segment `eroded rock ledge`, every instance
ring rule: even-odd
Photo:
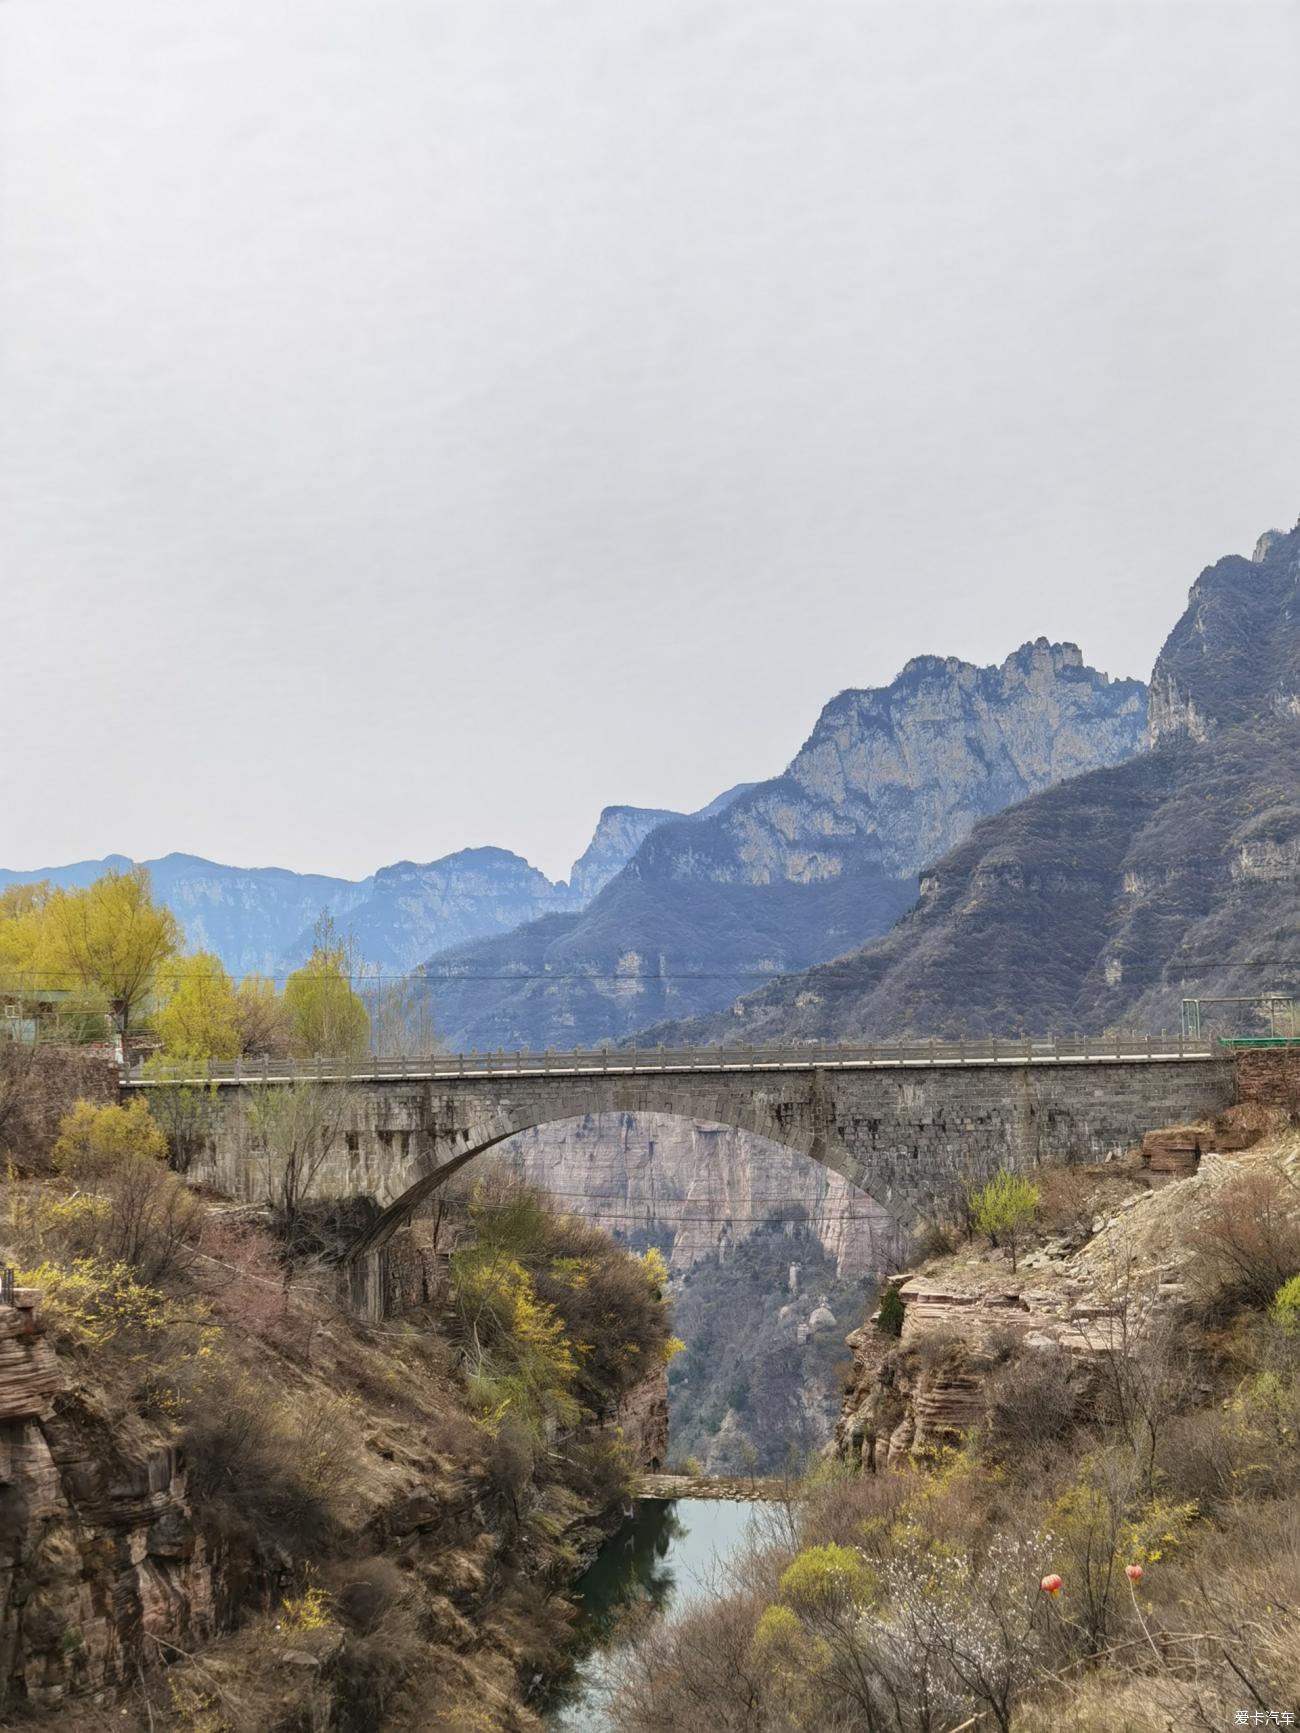
[[[980,1426],[987,1417],[991,1377],[1010,1360],[1040,1354],[1077,1415],[1094,1402],[1107,1358],[1198,1297],[1196,1234],[1250,1174],[1272,1170],[1300,1179],[1300,1145],[1254,1105],[1200,1125],[1167,1128],[1147,1138],[1132,1189],[1120,1197],[1110,1187],[1105,1208],[1082,1233],[1050,1235],[1025,1256],[1014,1274],[1002,1253],[969,1249],[893,1279],[902,1307],[902,1328],[896,1337],[882,1330],[880,1310],[848,1338],[854,1369],[830,1453],[873,1472],[924,1456]],[[1254,1149],[1240,1149],[1271,1127],[1273,1135]]]

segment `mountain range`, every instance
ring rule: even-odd
[[[1149,747],[1126,761],[1073,778],[978,822],[967,838],[924,869],[918,904],[887,936],[744,997],[723,1014],[652,1030],[646,1039],[703,1041],[1007,1034],[1029,1031],[1178,1028],[1181,1001],[1300,991],[1300,531],[1263,535],[1250,559],[1230,555],[1202,571],[1157,660],[1149,685]],[[1209,1006],[1211,1028],[1256,1027],[1245,1011]]]
[[[1300,532],[1267,531],[1250,557],[1226,556],[1200,573],[1146,683],[1096,672],[1072,644],[1035,639],[988,668],[933,654],[913,658],[887,687],[843,691],[828,703],[782,775],[732,788],[697,813],[609,805],[566,881],[554,881],[504,847],[467,848],[429,863],[395,862],[360,880],[221,864],[178,852],[147,862],[157,894],[181,919],[189,946],[216,951],[233,973],[283,974],[307,956],[316,919],[328,912],[365,962],[384,971],[426,970],[439,1037],[450,1047],[509,1048],[645,1040],[801,1039],[1175,1026],[1181,999],[1300,989],[1294,951],[1300,917]],[[0,886],[38,879],[78,886],[131,861],[116,854],[46,869],[0,871]]]
[[[650,1024],[728,1005],[757,977],[777,976],[835,956],[888,929],[915,903],[921,869],[967,836],[980,818],[1074,775],[1131,758],[1144,744],[1147,690],[1139,680],[1113,680],[1085,665],[1077,646],[1039,640],[1024,645],[998,666],[980,668],[952,657],[918,656],[887,687],[843,692],[829,702],[783,775],[751,785],[710,816],[658,823],[583,910],[548,913],[496,939],[471,941],[433,956],[427,964],[435,1025],[451,1047],[480,1048],[588,1045],[621,1039]]]
[[[88,885],[108,870],[123,871],[138,863],[149,870],[154,891],[183,924],[188,949],[214,951],[232,973],[280,976],[301,964],[310,951],[318,917],[327,913],[351,940],[359,960],[385,972],[414,969],[435,950],[503,933],[542,914],[582,908],[620,870],[648,833],[661,823],[711,818],[751,785],[740,784],[717,797],[696,815],[624,805],[604,808],[586,850],[573,864],[569,881],[552,881],[522,857],[500,847],[467,848],[426,864],[402,860],[358,881],[269,867],[237,867],[178,852],[137,863],[121,854],[31,870],[0,869],[0,886],[44,881],[67,888]]]
[[[567,881],[552,881],[520,856],[500,847],[467,848],[429,863],[397,862],[357,881],[278,869],[229,866],[181,853],[146,862],[157,894],[181,920],[189,947],[214,951],[234,974],[283,975],[306,959],[322,912],[351,939],[358,961],[387,973],[426,969],[439,1038],[452,1047],[557,1046],[619,1040],[661,1019],[688,1017],[729,1005],[757,978],[778,977],[839,955],[890,929],[915,902],[922,868],[966,837],[981,818],[1079,773],[1129,760],[1143,744],[1148,694],[1138,680],[1114,680],[1085,665],[1077,647],[1039,638],[990,668],[939,655],[915,657],[887,687],[846,690],[827,703],[808,738],[780,776],[730,789],[695,814],[617,804],[606,808]],[[73,886],[133,863],[117,855],[50,868],[0,872],[0,885],[37,879]]]

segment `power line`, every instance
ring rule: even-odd
[[[532,1180],[533,1184],[548,1197],[583,1201],[593,1207],[597,1207],[605,1200],[588,1192],[555,1190],[539,1180]],[[790,1209],[817,1209],[817,1203],[808,1203],[793,1195],[777,1195],[766,1197],[760,1195],[745,1199],[746,1206],[771,1202]],[[669,1198],[663,1200],[647,1201],[646,1207],[656,1211],[661,1204],[676,1209],[689,1208],[693,1200]],[[711,1208],[721,1206],[726,1200],[708,1197],[698,1201]],[[870,1194],[857,1189],[851,1202],[870,1201]],[[634,1200],[629,1197],[612,1197],[609,1201],[632,1205]],[[881,1207],[877,1212],[882,1216],[886,1213]]]
[[[799,1225],[817,1229],[824,1225],[844,1225],[860,1222],[881,1228],[881,1215],[820,1217],[816,1223],[804,1216],[763,1215],[759,1216],[722,1215],[705,1217],[691,1217],[674,1224],[678,1226],[703,1225],[761,1225],[766,1223]],[[601,1212],[599,1216],[591,1216],[592,1221],[623,1221],[644,1226],[653,1225],[643,1215],[623,1214],[616,1212]]]
[[[253,970],[238,979],[282,985],[289,981],[315,980],[334,981],[362,988],[401,982],[416,982],[426,986],[473,981],[609,981],[628,983],[673,980],[704,981],[747,979],[770,981],[781,979],[782,974],[819,965],[791,964],[784,970],[676,971],[630,974],[624,971],[583,971],[561,974],[549,971],[526,971],[462,972],[433,975],[417,971],[382,973],[357,972],[346,976],[332,972],[312,973],[293,971],[288,974],[265,974]],[[49,990],[67,990],[55,986],[48,971],[3,970],[3,979],[35,980]],[[184,972],[158,973],[150,977],[151,981],[173,984],[186,981],[201,986],[208,984]],[[84,986],[85,978],[70,972],[61,978],[75,986]]]
[[[433,974],[423,970],[385,972],[363,970],[350,973],[293,971],[287,974],[267,974],[254,970],[237,979],[282,986],[289,981],[333,981],[363,988],[412,981],[427,986],[489,981],[569,983],[574,982],[614,982],[627,985],[665,981],[728,981],[746,979],[775,983],[793,974],[837,966],[852,958],[837,958],[817,962],[795,963],[774,969],[737,968],[730,970],[662,970],[650,973],[582,969],[565,973],[514,969]],[[1175,969],[1165,967],[1149,985],[1158,986],[1163,981],[1186,978],[1208,970],[1274,968],[1300,970],[1300,959],[1289,957],[1266,957],[1246,959],[1207,959],[1190,961]],[[30,990],[62,991],[87,985],[85,978],[75,973],[0,967],[0,980],[36,983]],[[154,983],[214,986],[183,971],[157,972],[149,978]]]

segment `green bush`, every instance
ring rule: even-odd
[[[638,1259],[621,1248],[600,1228],[572,1217],[552,1215],[537,1194],[511,1180],[480,1184],[468,1208],[471,1236],[454,1253],[451,1266],[452,1298],[466,1345],[469,1387],[476,1406],[491,1427],[512,1411],[537,1440],[549,1419],[570,1427],[585,1413],[607,1419],[621,1397],[674,1352],[669,1309],[661,1291],[668,1272],[657,1252]]]
[[[905,1304],[897,1287],[892,1285],[885,1289],[880,1301],[877,1318],[877,1326],[882,1333],[896,1337],[901,1336],[905,1315]]]
[[[81,1099],[60,1123],[60,1135],[51,1152],[54,1165],[59,1172],[81,1182],[96,1182],[134,1161],[166,1162],[167,1146],[165,1137],[152,1118],[147,1101],[139,1094],[127,1106],[94,1104]]]
[[[1300,1333],[1300,1274],[1296,1274],[1277,1289],[1272,1303],[1271,1312],[1274,1320],[1290,1333]]]
[[[989,1236],[995,1245],[1005,1243],[1011,1253],[1013,1272],[1017,1266],[1017,1246],[1019,1237],[1035,1218],[1038,1209],[1039,1195],[1037,1187],[1016,1174],[1003,1169],[973,1195],[972,1204],[975,1225],[978,1231]]]

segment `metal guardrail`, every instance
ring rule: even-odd
[[[1162,1062],[1213,1058],[1219,1049],[1215,1042],[1178,1036],[1113,1036],[893,1042],[862,1045],[824,1044],[722,1046],[714,1048],[629,1048],[441,1053],[421,1057],[294,1060],[247,1059],[206,1064],[147,1065],[124,1069],[123,1082],[144,1087],[180,1082],[254,1084],[261,1081],[418,1081],[546,1075],[587,1076],[781,1070],[885,1068],[936,1066]]]

